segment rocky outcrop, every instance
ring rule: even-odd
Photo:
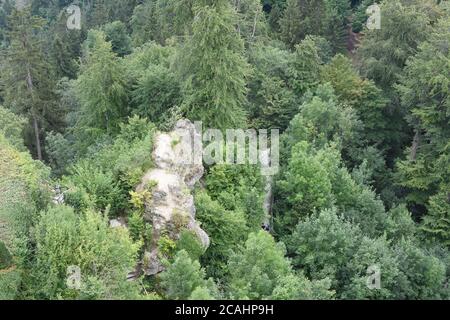
[[[195,219],[196,210],[192,193],[193,188],[203,175],[202,154],[201,145],[196,145],[196,141],[201,141],[201,137],[192,123],[187,120],[179,120],[173,131],[168,133],[158,133],[155,137],[155,145],[152,157],[154,161],[155,167],[146,173],[136,191],[141,192],[149,192],[150,196],[146,201],[144,218],[146,222],[151,223],[153,228],[152,239],[144,256],[143,267],[145,274],[152,275],[159,273],[164,269],[160,261],[158,245],[160,239],[163,234],[169,234],[170,238],[177,239],[180,231],[185,228],[194,232],[203,246],[207,249],[210,240],[206,233]]]

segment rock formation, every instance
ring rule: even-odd
[[[144,217],[145,221],[153,225],[152,240],[148,247],[144,257],[143,268],[146,275],[153,275],[165,270],[160,261],[158,245],[160,239],[163,234],[169,234],[171,239],[178,239],[180,227],[190,230],[196,234],[200,242],[206,249],[209,245],[209,238],[195,219],[196,210],[192,193],[194,186],[203,175],[204,171],[202,163],[202,146],[196,142],[201,142],[201,135],[196,130],[194,125],[187,120],[179,120],[175,126],[174,131],[167,133],[158,133],[155,137],[155,145],[153,153],[154,167],[146,173],[136,192],[150,192],[151,196],[146,200]]]

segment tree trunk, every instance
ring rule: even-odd
[[[257,21],[259,12],[257,10],[255,13],[253,28],[251,39],[252,37],[252,41],[255,36],[256,32]]]
[[[416,130],[412,145],[411,150],[411,154],[410,156],[411,160],[415,161],[416,159],[418,148],[420,144],[420,135],[419,130]]]
[[[39,129],[38,120],[35,114],[33,114],[33,124],[35,136],[36,142],[37,155],[39,160],[42,161],[42,155],[41,146]]]
[[[38,119],[36,114],[34,110],[34,105],[31,107],[32,111],[33,125],[35,136],[36,148],[38,160],[42,161],[43,160],[41,146],[39,128]],[[28,67],[27,74],[27,86],[31,96],[32,102],[34,104],[33,98],[34,94],[34,90],[33,81],[30,70]]]

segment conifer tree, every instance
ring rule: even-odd
[[[112,44],[106,41],[104,32],[94,30],[90,32],[87,42],[87,47],[92,46],[88,50],[85,64],[81,68],[81,73],[76,82],[76,90],[80,101],[81,107],[78,116],[78,122],[76,127],[76,131],[80,136],[83,144],[93,142],[93,139],[104,133],[113,134],[117,133],[119,129],[119,123],[125,118],[128,113],[127,107],[128,97],[127,86],[124,67],[121,61],[112,50]]]
[[[398,163],[400,184],[409,189],[410,193],[408,199],[410,203],[424,207],[428,205],[428,198],[442,192],[443,194],[434,199],[435,205],[443,200],[438,200],[446,195],[450,181],[450,159],[449,152],[450,130],[449,126],[450,120],[450,77],[448,71],[450,56],[447,44],[450,40],[450,24],[447,19],[442,19],[430,36],[429,40],[420,46],[418,54],[409,60],[404,73],[397,88],[401,96],[403,107],[409,111],[407,116],[408,122],[415,132],[410,137],[412,142],[407,154],[407,159]],[[434,210],[436,215],[440,210]]]
[[[36,156],[39,160],[43,160],[42,139],[42,131],[47,121],[55,122],[55,114],[53,109],[51,112],[53,94],[52,71],[46,60],[39,35],[45,23],[43,19],[32,15],[30,7],[27,7],[21,10],[13,10],[8,19],[9,30],[8,35],[10,45],[3,54],[4,60],[2,67],[1,78],[4,101],[4,105],[18,113],[26,114],[33,128],[34,142],[32,143]]]
[[[306,35],[317,34],[322,34],[325,29],[325,1],[323,0],[315,1],[317,0],[287,0],[286,7],[284,14],[280,22],[282,37],[286,43],[293,47],[306,37]]]
[[[193,24],[193,34],[185,49],[184,68],[186,81],[185,86],[186,100],[184,104],[185,112],[191,120],[202,120],[207,127],[221,129],[245,126],[244,106],[246,102],[246,78],[249,68],[243,54],[244,45],[235,28],[236,17],[230,4],[227,0],[199,1],[195,5],[196,18]]]

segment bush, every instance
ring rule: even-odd
[[[141,240],[145,238],[145,222],[141,213],[136,211],[134,211],[128,219],[128,229],[133,240],[136,241]]]
[[[67,185],[72,185],[85,190],[90,197],[96,209],[101,210],[106,210],[106,208],[110,206],[111,214],[114,216],[119,213],[119,209],[123,208],[123,204],[125,201],[118,184],[114,179],[111,172],[104,172],[99,169],[94,167],[89,162],[81,162],[70,170],[71,176],[63,179],[63,183]]]
[[[200,242],[196,234],[191,231],[187,230],[183,230],[180,235],[179,239],[176,243],[176,252],[180,251],[185,250],[189,255],[192,260],[197,260],[205,253],[205,249],[204,248]]]
[[[164,294],[168,299],[185,300],[191,297],[196,289],[203,288],[208,290],[208,296],[211,296],[211,293],[215,291],[215,285],[212,280],[205,280],[206,275],[204,270],[200,266],[199,262],[191,259],[186,251],[183,250],[178,252],[173,263],[169,266],[167,270],[160,275],[161,282],[161,286],[164,290]],[[194,296],[201,294],[198,289]],[[202,289],[202,296],[205,297],[205,293]]]
[[[100,213],[89,210],[77,215],[72,208],[65,206],[56,206],[41,213],[41,217],[36,228],[36,244],[35,261],[29,271],[32,275],[32,281],[30,291],[35,298],[52,299],[60,298],[65,299],[77,298],[82,299],[120,299],[135,298],[139,295],[137,283],[131,283],[126,280],[126,275],[137,265],[137,253],[141,244],[132,242],[128,232],[125,228],[110,228],[107,217]],[[68,288],[66,284],[68,266],[79,266],[81,273],[81,290],[79,291]]]
[[[245,216],[242,212],[225,210],[218,201],[213,201],[206,192],[202,191],[196,194],[195,200],[197,211],[197,219],[202,223],[202,227],[212,240],[210,246],[202,258],[202,262],[207,266],[208,275],[223,276],[227,271],[226,263],[233,249],[237,248],[237,246],[245,240],[248,234],[248,229],[246,225],[246,220]]]
[[[5,245],[0,239],[0,270],[2,269],[6,269],[12,266],[12,257]]]

